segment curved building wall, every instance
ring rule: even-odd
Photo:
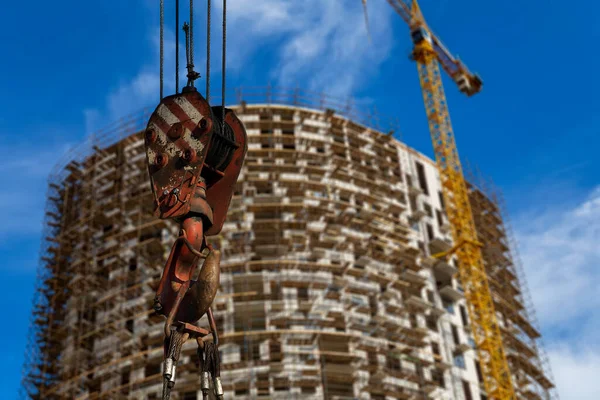
[[[224,228],[211,242],[223,250],[221,287],[213,307],[222,340],[222,376],[226,398],[389,399],[481,399],[480,387],[463,295],[451,264],[436,261],[428,255],[450,248],[449,227],[444,215],[435,163],[389,136],[327,111],[280,105],[243,105],[235,109],[248,130],[249,149]],[[40,292],[34,319],[35,335],[42,344],[32,357],[23,383],[29,397],[45,399],[160,399],[163,319],[151,313],[152,300],[166,258],[178,229],[173,223],[153,218],[142,136],[138,132],[102,148],[98,147],[80,162],[70,163],[49,191],[48,246],[43,249]],[[174,398],[201,399],[193,342],[184,347]]]

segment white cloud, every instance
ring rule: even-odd
[[[596,189],[582,203],[567,209],[550,210],[521,223],[519,227],[519,241],[533,294],[541,319],[545,325],[554,328],[561,328],[565,321],[577,318],[588,318],[593,311],[600,310],[600,297],[592,297],[583,302],[579,296],[583,293],[600,293],[600,248],[598,244],[600,240],[600,189]]]
[[[552,350],[549,354],[556,379],[556,384],[559,390],[561,400],[597,400],[600,396],[600,384],[597,379],[600,375],[600,354],[595,348],[588,351],[574,351],[565,346]]]
[[[154,52],[151,62],[141,66],[140,70],[133,78],[123,81],[106,94],[106,102],[102,109],[92,108],[87,108],[83,110],[86,134],[90,134],[123,117],[138,111],[159,101],[160,76],[159,71],[159,38],[157,33],[152,38]],[[173,32],[165,30],[164,45],[164,91],[167,95],[174,90],[174,61],[175,41]],[[183,78],[184,71],[181,67],[180,74]]]
[[[372,43],[368,39],[361,2],[352,0],[334,0],[328,1],[312,0],[288,2],[273,0],[254,1],[242,0],[234,0],[231,8],[234,44],[236,50],[245,49],[246,56],[263,46],[268,46],[279,61],[270,70],[270,76],[281,86],[292,86],[300,85],[305,89],[313,90],[337,96],[351,95],[356,88],[365,83],[367,77],[372,78],[377,72],[379,66],[386,59],[393,44],[391,25],[393,14],[391,8],[384,2],[372,2],[369,6],[369,14]],[[240,65],[239,60],[233,59],[236,67]]]
[[[593,377],[600,375],[600,342],[598,338],[600,327],[600,248],[600,187],[592,191],[588,197],[570,206],[546,210],[541,214],[530,213],[521,217],[517,227],[517,234],[532,295],[544,332],[548,336],[549,354],[562,400],[575,400],[597,399],[600,393],[600,383]]]
[[[298,87],[335,96],[348,96],[377,73],[378,68],[387,57],[393,43],[391,30],[392,10],[385,2],[374,2],[369,5],[369,13],[372,41],[368,41],[361,2],[353,0],[311,0],[299,1],[263,0],[229,0],[228,5],[228,37],[227,68],[239,75],[243,74],[248,63],[259,63],[267,68],[253,85],[265,85],[269,79],[277,86]],[[101,128],[100,123],[112,121],[146,106],[154,104],[158,99],[159,85],[158,62],[158,36],[154,35],[152,40],[154,52],[149,62],[143,65],[135,76],[121,83],[107,93],[106,104],[100,109],[85,109],[84,114],[88,133]],[[213,52],[211,65],[214,90],[219,91],[214,84],[220,81],[220,68],[221,2],[214,2],[213,17]],[[196,69],[204,75],[205,7],[196,7],[195,31],[196,55],[195,59]],[[174,58],[175,37],[172,31],[165,31],[165,93],[173,92]],[[267,63],[258,56],[264,53],[266,48],[272,63]],[[180,49],[183,55],[183,35],[179,35],[182,42]],[[184,80],[186,71],[182,68],[180,75]],[[180,64],[184,67],[183,57]]]

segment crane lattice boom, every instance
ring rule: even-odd
[[[435,53],[437,61],[439,62],[444,70],[457,84],[462,92],[469,96],[476,94],[480,91],[483,83],[481,79],[478,75],[473,73],[456,57],[445,47],[441,41],[431,30],[426,24],[416,1],[410,4],[410,0],[387,0],[388,2],[409,26],[412,32],[416,25],[421,27],[430,34],[431,40],[431,45]]]
[[[443,194],[447,213],[456,247],[459,274],[464,290],[474,337],[477,347],[485,387],[490,398],[498,400],[514,400],[515,396],[511,375],[504,348],[486,272],[469,201],[467,186],[464,178],[456,144],[441,78],[439,63],[456,83],[461,91],[469,96],[481,91],[482,80],[451,54],[426,25],[416,0],[410,5],[404,0],[386,0],[409,25],[414,45],[412,56],[417,63],[420,81],[435,154],[443,189]]]

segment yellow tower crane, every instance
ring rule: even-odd
[[[413,44],[412,59],[417,62],[420,81],[432,140],[442,185],[446,211],[450,224],[455,245],[450,252],[436,256],[446,256],[450,253],[456,253],[459,275],[463,286],[485,387],[489,397],[496,400],[515,400],[515,394],[511,379],[511,374],[506,357],[499,326],[485,268],[469,201],[467,188],[458,154],[439,68],[440,64],[457,85],[460,91],[470,96],[481,91],[482,81],[476,74],[471,73],[463,63],[451,54],[427,26],[416,0],[386,0],[409,26]]]

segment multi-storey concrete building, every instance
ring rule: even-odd
[[[223,250],[221,288],[213,307],[222,338],[222,375],[226,398],[387,399],[485,399],[463,295],[453,262],[439,261],[430,255],[452,247],[435,163],[392,137],[326,108],[326,104],[309,108],[280,104],[242,104],[235,109],[248,130],[249,150],[224,229],[212,242]],[[31,339],[23,383],[23,395],[36,399],[158,399],[161,387],[162,335],[163,319],[153,314],[151,304],[164,262],[178,229],[171,222],[153,218],[142,135],[146,113],[93,138],[90,150],[57,166],[51,177],[45,235]],[[518,273],[506,242],[502,219],[493,198],[472,186],[472,203],[485,253],[491,284],[519,399],[551,399],[553,386],[535,340],[540,336],[525,308]],[[201,399],[193,342],[184,347],[174,399]]]

